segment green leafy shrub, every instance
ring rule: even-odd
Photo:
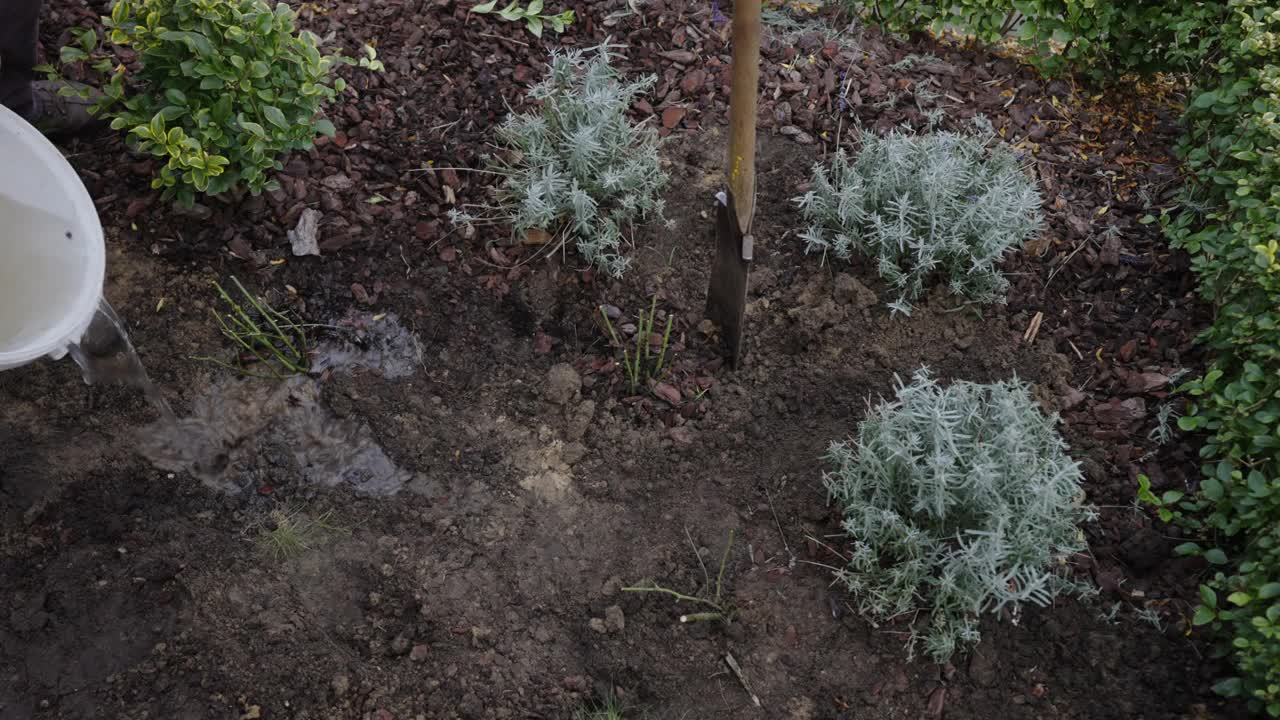
[[[1206,374],[1182,388],[1192,397],[1180,428],[1205,432],[1203,479],[1196,500],[1183,504],[1184,520],[1211,536],[1206,543],[1182,545],[1180,552],[1201,553],[1221,569],[1202,590],[1203,604],[1194,620],[1234,636],[1230,648],[1240,674],[1218,684],[1219,691],[1248,699],[1253,708],[1280,718],[1280,259],[1277,255],[1280,238],[1280,4],[1275,0],[1230,0],[1221,38],[1222,52],[1186,110],[1188,131],[1178,149],[1190,176],[1182,211],[1167,217],[1166,231],[1172,242],[1191,254],[1203,296],[1217,308],[1216,320],[1203,338],[1215,357]]]
[[[808,250],[831,254],[848,261],[855,251],[875,261],[879,272],[901,295],[890,307],[910,313],[909,300],[919,297],[934,276],[944,276],[953,292],[979,302],[1002,302],[1008,283],[996,266],[1007,252],[1035,235],[1041,227],[1040,197],[1032,181],[1021,171],[1013,154],[999,145],[988,150],[990,134],[932,133],[917,136],[894,131],[883,137],[869,131],[861,134],[861,150],[851,159],[840,149],[827,169],[821,162],[814,167],[812,190],[796,200],[810,226],[801,236]]]
[[[614,277],[622,275],[630,261],[621,254],[625,231],[635,220],[662,214],[663,202],[657,193],[668,179],[659,162],[657,131],[652,126],[631,123],[626,114],[637,96],[652,86],[654,78],[624,84],[610,62],[607,44],[589,51],[573,50],[553,53],[548,77],[529,91],[532,98],[541,102],[539,110],[509,117],[497,132],[505,152],[494,158],[490,169],[504,177],[497,190],[497,204],[486,212],[488,221],[508,223],[522,236],[535,229],[550,232],[554,237],[572,238],[584,259]],[[451,212],[454,223],[474,223],[478,219],[466,212]]]
[[[1062,575],[1065,557],[1086,547],[1077,524],[1094,516],[1082,503],[1081,474],[1054,427],[1056,419],[1041,414],[1026,386],[1016,381],[984,385],[958,381],[944,389],[921,370],[910,385],[899,385],[896,400],[875,406],[859,426],[856,441],[832,443],[827,457],[835,468],[823,475],[826,488],[845,516],[842,527],[853,541],[851,561],[836,576],[854,595],[861,611],[883,620],[923,610],[928,619],[914,625],[907,646],[911,655],[922,636],[927,652],[940,664],[962,647],[979,641],[978,617],[1010,606],[1015,615],[1022,602],[1046,605],[1061,591],[1084,588]]]
[[[341,77],[328,84],[334,62],[350,62],[333,55],[320,55],[314,34],[295,31],[295,14],[284,2],[271,7],[263,0],[119,0],[104,23],[111,43],[135,49],[142,68],[132,77],[121,66],[104,87],[105,98],[94,111],[111,118],[111,127],[128,131],[139,150],[167,160],[151,186],[190,205],[197,192],[212,195],[243,188],[254,194],[277,186],[268,173],[281,168],[279,157],[290,150],[309,148],[317,134],[333,135],[334,125],[320,117],[320,108],[345,87]],[[371,47],[359,64],[375,70],[381,67]],[[82,60],[83,47],[63,50],[63,61]]]
[[[497,10],[497,0],[490,0],[470,8],[472,12],[478,14],[495,14],[505,20],[512,22],[523,21],[528,31],[536,37],[541,37],[545,26],[550,26],[555,33],[560,34],[575,20],[574,10],[567,10],[557,14],[543,14],[544,0],[530,0],[527,6],[521,6],[518,0],[514,0],[501,10]]]
[[[1224,3],[1195,0],[956,0],[944,3],[927,0],[843,0],[842,7],[848,12],[861,14],[897,33],[927,28],[937,33],[951,28],[986,43],[995,43],[1006,37],[1013,37],[1028,50],[1027,60],[1044,71],[1084,70],[1097,79],[1112,79],[1128,73],[1148,74],[1159,71],[1186,71],[1198,69],[1216,45],[1216,28],[1224,16]]]

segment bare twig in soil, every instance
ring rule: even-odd
[[[810,535],[805,538],[824,548],[837,557],[847,562],[850,558],[846,558],[843,554],[839,552],[829,544],[813,536]],[[834,535],[828,537],[844,537],[841,535]]]
[[[685,526],[684,530],[687,539],[693,551],[699,562],[704,578],[704,583],[703,587],[705,588],[710,586],[709,574],[706,566],[696,545],[692,539],[687,526]]]
[[[737,678],[746,692],[747,692],[755,706],[762,709],[763,705],[759,698],[752,689],[741,667],[732,654],[726,653],[725,658],[726,663]]]
[[[476,33],[483,37],[487,37],[497,39],[501,41],[509,42],[520,45],[525,47],[529,47],[529,44],[512,38],[486,33]]]
[[[1086,239],[1078,244],[1062,263],[1053,269],[1046,280],[1042,289],[1042,295],[1046,292],[1053,279],[1062,269],[1066,267],[1078,252],[1090,242],[1090,239]]]
[[[1023,339],[1029,344],[1033,344],[1038,334],[1044,317],[1043,312],[1037,311],[1033,317],[1027,329],[1024,333]]]
[[[729,539],[722,557],[717,579],[714,600],[685,594],[659,585],[655,582],[646,586],[635,586],[620,588],[624,592],[668,594],[678,601],[691,602],[709,607],[714,610],[681,615],[680,622],[685,623],[720,620],[727,622],[731,620],[735,612],[734,608],[723,602],[723,582],[729,555],[733,543],[734,531],[730,530]],[[703,565],[704,578],[707,576],[705,565]],[[694,554],[698,555],[697,548],[694,546]]]
[[[716,603],[721,603],[723,592],[723,580],[729,554],[732,547],[734,536],[734,532],[731,528],[728,540],[722,558],[716,584]]]
[[[794,568],[797,559],[790,547],[775,510],[769,490],[766,487],[765,491],[771,512],[785,549],[790,558],[789,567]]]
[[[1083,361],[1084,359],[1083,355],[1079,349],[1074,344],[1071,340],[1067,340],[1068,344],[1077,356],[1079,360]]]

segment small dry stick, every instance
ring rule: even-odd
[[[766,495],[772,515],[784,546],[790,558],[790,566],[793,568],[797,559],[794,553],[792,552],[775,510],[769,490],[766,487]]]
[[[716,593],[715,602],[718,606],[722,599],[723,579],[730,551],[732,547],[734,536],[734,530],[731,529],[724,553],[723,553],[716,585]]]
[[[696,545],[693,541],[687,526],[685,526],[684,530],[687,539],[692,549],[700,564],[704,578],[704,587],[709,587],[710,583],[709,574],[706,566],[700,554]]]
[[[1027,329],[1024,334],[1024,340],[1029,344],[1033,344],[1038,334],[1044,317],[1043,312],[1038,311],[1033,317]]]
[[[1083,355],[1080,351],[1074,344],[1071,340],[1067,340],[1069,345],[1081,361],[1084,359]]]
[[[741,667],[732,654],[726,653],[725,660],[730,669],[739,680],[744,689],[748,694],[756,707],[763,709],[762,702],[752,689]]]

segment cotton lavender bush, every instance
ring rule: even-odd
[[[812,190],[795,199],[810,227],[801,236],[808,250],[850,261],[855,252],[875,262],[878,271],[900,296],[889,307],[910,314],[910,302],[920,296],[936,275],[946,279],[952,292],[981,303],[1003,302],[1008,283],[997,266],[1006,253],[1040,232],[1040,197],[1032,181],[1020,169],[1012,152],[992,142],[989,122],[973,133],[937,132],[917,135],[894,130],[883,136],[866,130],[860,133],[860,151],[852,158],[839,149],[828,167],[821,163],[814,166]]]
[[[497,131],[503,152],[491,161],[489,169],[504,176],[496,192],[496,205],[486,209],[484,220],[509,223],[520,236],[533,229],[548,231],[555,237],[573,241],[584,259],[613,277],[621,276],[630,262],[620,251],[634,221],[662,215],[663,202],[658,193],[668,180],[659,163],[657,130],[649,125],[631,123],[626,114],[636,97],[654,85],[654,77],[627,83],[611,65],[607,43],[589,50],[560,51],[553,53],[547,78],[530,90],[530,97],[541,102],[539,110],[510,116]],[[468,213],[455,211],[450,214],[455,223],[474,223],[481,219]]]
[[[1082,504],[1081,474],[1054,427],[1056,420],[1041,413],[1025,385],[1016,380],[986,385],[960,381],[943,388],[922,368],[908,385],[899,384],[896,399],[876,406],[861,423],[855,440],[832,443],[827,458],[834,468],[824,474],[824,485],[845,516],[842,527],[852,542],[852,560],[836,573],[837,581],[852,592],[860,611],[878,620],[914,616],[906,651],[913,658],[920,643],[935,661],[942,663],[958,650],[979,641],[979,616],[1008,608],[1015,620],[1022,603],[1046,605],[1063,590],[1089,591],[1086,586],[1065,577],[1065,557],[1086,548],[1078,523],[1094,518],[1092,509]]]

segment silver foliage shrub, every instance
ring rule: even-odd
[[[1005,254],[1039,232],[1041,199],[1033,182],[1021,171],[1013,154],[998,143],[989,149],[992,138],[988,122],[973,133],[935,132],[917,135],[894,130],[884,136],[868,131],[860,132],[860,150],[852,159],[840,149],[828,167],[819,162],[814,168],[812,190],[795,199],[811,227],[801,235],[809,252],[829,253],[849,261],[855,252],[868,257],[900,296],[890,307],[910,314],[910,301],[921,295],[933,277],[942,276],[953,292],[979,302],[1003,302],[1008,283],[996,266]]]
[[[1054,427],[1057,418],[1046,417],[1034,403],[1026,386],[1016,381],[984,385],[959,381],[943,388],[921,369],[909,385],[899,384],[896,399],[872,408],[859,427],[856,439],[831,444],[827,458],[835,468],[824,474],[824,485],[845,516],[842,527],[852,541],[852,560],[837,572],[837,581],[851,591],[860,610],[878,620],[913,616],[907,654],[913,657],[920,642],[937,663],[945,662],[956,650],[979,641],[978,616],[1008,607],[1016,620],[1020,603],[1048,604],[1063,589],[1087,590],[1064,575],[1065,557],[1086,548],[1078,523],[1093,518],[1092,509],[1082,505],[1081,473]]]
[[[620,276],[629,264],[621,252],[624,238],[634,220],[662,214],[663,201],[656,195],[667,179],[659,164],[657,129],[645,124],[633,124],[626,115],[635,98],[653,85],[654,77],[625,83],[611,64],[607,44],[588,50],[553,52],[547,77],[529,92],[542,106],[533,112],[511,115],[497,131],[504,152],[492,161],[490,169],[505,176],[497,190],[497,203],[485,215],[511,224],[519,235],[535,228],[572,238],[584,259],[612,276]],[[454,223],[465,223],[477,220],[467,213],[452,212]]]

